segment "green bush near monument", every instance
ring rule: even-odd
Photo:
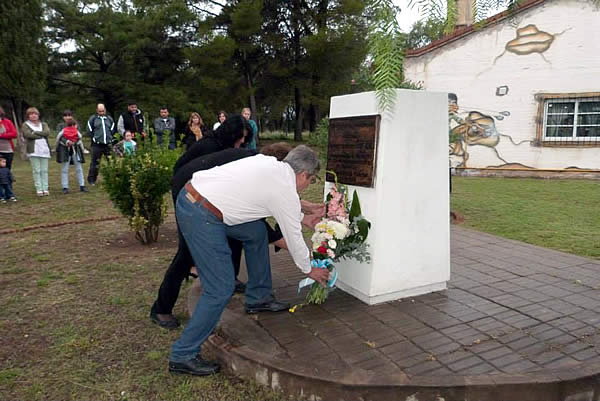
[[[317,125],[315,131],[310,133],[307,139],[307,144],[318,149],[320,156],[323,160],[326,160],[328,143],[329,118],[325,117]]]
[[[164,195],[170,191],[173,167],[181,153],[180,151],[168,150],[167,146],[150,142],[139,147],[136,153],[122,158],[111,156],[108,161],[104,161],[100,171],[103,177],[103,186],[117,209],[128,219],[130,228],[136,232],[136,238],[145,245],[157,241],[159,227],[164,221],[167,214],[168,203]]]

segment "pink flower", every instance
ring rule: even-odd
[[[343,194],[338,191],[336,187],[332,187],[330,191],[331,198],[328,203],[327,210],[327,217],[331,219],[340,220],[347,216],[347,212],[345,206],[343,202]]]

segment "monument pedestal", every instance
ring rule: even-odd
[[[341,183],[348,185],[350,200],[354,189],[358,192],[363,214],[372,224],[368,239],[371,261],[367,263],[343,260],[335,263],[339,274],[337,286],[368,304],[375,304],[445,289],[450,276],[450,254],[448,140],[447,94],[407,90],[397,90],[396,102],[392,113],[382,115],[379,121],[379,131],[374,144],[361,143],[361,136],[352,131],[352,117],[378,115],[376,92],[368,92],[331,98],[328,167],[344,165],[355,149],[356,155],[364,159],[364,150],[375,153],[372,187],[352,185],[348,180],[340,179]],[[359,172],[354,182],[364,186],[364,172]],[[350,176],[361,169],[351,167]],[[329,190],[330,184],[326,182],[325,191]],[[347,141],[343,146],[339,139]],[[346,121],[334,120],[350,118]]]

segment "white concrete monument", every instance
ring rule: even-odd
[[[354,190],[358,191],[363,214],[372,224],[367,241],[371,258],[370,263],[343,260],[336,263],[338,274],[337,286],[368,304],[375,304],[445,289],[450,276],[449,176],[448,153],[448,106],[447,94],[408,90],[398,90],[393,111],[379,115],[375,91],[335,97],[331,98],[328,166],[344,164],[349,167],[345,173],[353,175],[353,179],[340,179],[341,183],[360,182],[360,186],[348,185],[350,200]],[[371,120],[380,127],[372,140],[358,132],[362,120],[357,116],[371,116]],[[365,162],[362,169],[357,165]],[[326,184],[325,195],[330,186]]]

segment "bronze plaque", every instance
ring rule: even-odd
[[[328,137],[327,169],[336,172],[339,183],[350,185],[368,187],[373,187],[374,183],[376,164],[376,150],[380,119],[379,115],[338,118],[330,119]],[[326,177],[327,181],[333,182],[335,177],[327,172]]]

